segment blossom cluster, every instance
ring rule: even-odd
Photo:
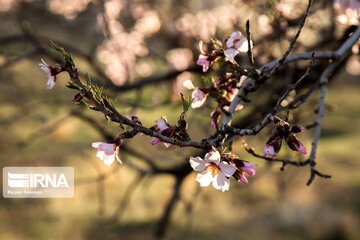
[[[235,154],[220,154],[216,149],[212,149],[212,151],[208,152],[203,159],[199,157],[191,157],[189,161],[191,166],[194,171],[198,172],[196,179],[196,181],[200,183],[200,187],[208,187],[211,183],[214,188],[223,192],[229,190],[230,182],[230,177],[234,177],[238,181],[248,184],[248,181],[245,174],[252,176],[256,173],[254,168],[258,165],[257,164],[246,162],[248,161],[240,160]]]
[[[192,108],[199,108],[203,106],[208,96],[210,96],[216,100],[217,105],[210,115],[211,117],[211,125],[213,128],[217,126],[221,116],[222,112],[227,111],[231,103],[237,94],[241,83],[239,76],[232,73],[226,73],[217,80],[212,82],[210,85],[203,87],[195,87],[191,79],[189,79],[183,82],[184,87],[192,91]],[[203,66],[203,72],[207,72],[212,65],[212,64],[221,59],[226,61],[233,65],[237,65],[235,58],[239,53],[248,52],[249,41],[251,49],[253,46],[252,41],[242,37],[241,31],[234,31],[225,41],[225,48],[221,42],[214,40],[213,45],[214,49],[209,52],[205,52],[204,48],[204,44],[201,40],[199,43],[200,54],[197,61],[197,64]],[[239,103],[235,110],[240,110],[244,107]]]
[[[184,112],[183,110],[176,125],[170,125],[164,116],[156,120],[156,124],[147,129],[149,131],[137,131],[130,137],[134,137],[139,132],[141,136],[148,135],[152,136],[150,142],[151,146],[162,142],[168,149],[172,144],[163,139],[169,138],[173,140],[186,141],[191,140],[187,132],[188,124],[184,117],[191,103],[192,108],[198,108],[203,106],[208,96],[212,97],[217,103],[216,107],[211,113],[211,126],[219,129],[219,121],[223,112],[226,112],[237,94],[242,83],[241,74],[227,73],[215,80],[202,87],[196,87],[190,79],[183,82],[184,87],[192,91],[191,100],[187,102],[183,97]],[[223,151],[220,153],[214,146],[208,145],[205,149],[212,149],[202,158],[198,156],[189,158],[189,164],[197,174],[196,181],[200,183],[200,187],[208,187],[211,183],[214,188],[223,192],[229,190],[230,184],[230,178],[233,177],[236,181],[248,184],[247,176],[254,176],[256,172],[255,168],[257,164],[242,160],[233,153]],[[225,47],[218,41],[214,41],[214,50],[208,53],[203,50],[203,41],[200,41],[200,54],[197,63],[202,66],[204,72],[208,71],[212,64],[217,60],[222,59],[226,62],[237,66],[236,57],[239,53],[248,51],[248,46],[252,47],[252,41],[246,38],[242,38],[240,30],[231,34],[225,41]],[[272,116],[271,120],[276,126],[271,136],[264,146],[264,156],[275,157],[280,150],[283,138],[291,149],[306,154],[306,150],[303,144],[297,139],[296,134],[302,132],[304,129],[298,126],[292,125],[276,116]],[[92,147],[97,149],[97,157],[109,166],[116,160],[120,163],[122,163],[119,156],[120,148],[124,137],[120,135],[112,141],[108,142],[96,142],[92,143]],[[50,66],[42,59],[38,66],[46,73],[48,78],[47,87],[50,89],[54,87],[56,82],[56,76],[62,71],[62,67],[54,67]],[[84,98],[83,91],[93,91],[88,94],[96,96],[95,101],[104,101],[105,97],[100,93],[96,91],[97,88],[90,83],[90,87],[70,85],[70,86],[80,91],[74,97],[73,101],[79,103]],[[239,104],[235,110],[241,110],[244,106]],[[61,52],[65,57],[69,57],[66,52]],[[164,137],[160,138],[158,134]],[[73,62],[71,66],[75,66]]]

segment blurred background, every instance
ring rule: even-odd
[[[241,158],[258,164],[256,175],[249,178],[249,185],[231,181],[230,191],[223,193],[210,187],[200,189],[195,179],[196,174],[188,170],[188,157],[204,154],[191,148],[165,147],[161,144],[152,146],[148,136],[139,136],[125,141],[120,150],[120,156],[124,163],[107,166],[96,157],[96,150],[90,146],[92,142],[105,141],[117,135],[121,130],[116,124],[108,123],[101,114],[73,103],[74,91],[65,87],[70,78],[65,74],[59,74],[56,87],[51,90],[46,89],[46,76],[38,66],[41,58],[51,65],[61,62],[61,58],[49,51],[50,39],[72,52],[82,79],[89,73],[95,83],[104,86],[104,92],[112,98],[118,110],[126,116],[137,116],[145,126],[152,126],[159,117],[166,116],[170,123],[175,124],[182,110],[180,92],[191,95],[181,84],[187,79],[192,79],[196,86],[203,86],[201,67],[195,65],[199,52],[198,43],[201,39],[207,44],[212,37],[224,41],[234,30],[241,30],[245,34],[245,21],[250,19],[256,65],[260,66],[283,55],[308,2],[300,0],[263,1],[253,0],[108,0],[0,0],[0,166],[69,166],[75,169],[75,196],[70,199],[0,199],[0,239],[12,240],[23,239],[185,239],[309,239],[322,240],[360,239],[360,161],[359,82],[360,68],[358,46],[352,49],[353,55],[348,57],[330,80],[327,98],[327,108],[317,155],[317,169],[331,175],[331,179],[316,178],[312,185],[306,186],[310,171],[308,167],[286,166],[283,172],[279,163],[272,164],[248,155],[242,146],[243,140],[260,153],[272,130],[271,125],[255,136],[237,137],[232,143],[232,150]],[[292,52],[336,50],[344,40],[344,36],[359,23],[355,12],[330,1],[319,0],[315,3],[297,44]],[[305,61],[299,61],[285,66],[257,92],[249,95],[250,102],[244,104],[244,109],[235,115],[234,126],[250,128],[265,116],[282,93],[303,74],[309,63]],[[210,113],[216,105],[214,101],[208,100],[201,109],[191,109],[187,115],[190,136],[197,141],[215,132],[210,123]],[[316,117],[319,95],[316,90],[306,103],[290,113],[290,121],[303,126],[311,125]],[[318,60],[305,85],[294,94],[299,94],[314,83],[328,63]],[[301,161],[306,157],[283,148],[278,157]],[[313,128],[297,135],[307,148],[311,147]],[[214,64],[214,69],[206,75],[215,80],[225,70]],[[246,54],[236,60],[247,65]]]

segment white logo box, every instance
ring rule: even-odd
[[[6,198],[72,198],[74,194],[74,169],[71,167],[3,167],[3,197]]]

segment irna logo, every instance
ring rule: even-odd
[[[37,173],[31,174],[22,174],[12,173],[8,172],[8,186],[14,188],[36,188],[40,187],[44,188],[51,187],[57,188],[62,187],[69,187],[69,185],[66,178],[64,174],[35,174]]]
[[[3,196],[6,198],[69,198],[73,197],[74,187],[74,171],[72,167],[5,167],[3,170]]]

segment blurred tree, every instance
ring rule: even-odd
[[[5,0],[0,5],[0,62],[4,115],[0,123],[7,128],[14,126],[15,131],[5,131],[0,140],[4,145],[3,149],[16,145],[36,158],[47,146],[30,148],[35,141],[49,134],[58,134],[68,144],[62,145],[53,143],[57,157],[49,156],[50,164],[77,166],[69,157],[60,157],[65,150],[70,156],[95,141],[95,133],[90,133],[88,126],[102,136],[104,142],[93,145],[106,165],[111,165],[119,153],[122,162],[137,173],[133,181],[125,180],[121,186],[126,186],[118,207],[112,207],[113,214],[106,215],[105,180],[118,172],[119,166],[104,172],[96,166],[97,178],[80,177],[77,183],[93,183],[98,185],[99,214],[104,217],[95,223],[107,226],[103,228],[92,226],[85,238],[97,237],[113,230],[105,228],[112,225],[121,230],[117,223],[131,201],[132,194],[145,178],[167,175],[173,179],[171,191],[167,200],[163,202],[154,234],[157,239],[164,239],[175,205],[189,192],[193,192],[184,209],[191,214],[193,200],[198,194],[198,190],[191,191],[183,190],[187,176],[195,170],[200,172],[197,179],[203,186],[213,181],[214,187],[223,191],[228,190],[228,178],[233,175],[236,180],[247,183],[246,174],[255,175],[254,165],[241,159],[258,159],[281,163],[281,170],[290,165],[310,168],[307,184],[311,184],[316,176],[330,178],[315,168],[317,148],[326,108],[332,109],[325,102],[328,82],[344,69],[350,74],[359,75],[359,2],[355,0],[343,1],[282,0],[278,1],[171,1],[151,0],[147,1],[97,0],[68,1],[64,0],[32,1]],[[40,73],[33,67],[42,58],[46,59],[40,65],[48,76],[48,88],[54,88],[51,93],[43,93]],[[163,143],[170,149],[154,148],[139,134],[151,136],[150,144]],[[304,130],[299,123],[313,135],[310,149],[309,133],[300,137],[304,144],[294,135]],[[309,155],[280,151],[283,139],[289,149]],[[32,165],[36,161],[19,158],[19,165]],[[251,146],[264,145],[264,157]],[[238,157],[238,146],[242,146],[248,153]],[[63,89],[67,80],[76,93]],[[63,124],[70,119],[80,119],[80,123]],[[60,55],[49,50],[50,41],[56,43],[53,47]],[[215,179],[200,180],[204,172]],[[85,107],[76,106],[69,108],[70,100]],[[116,123],[104,125],[103,114],[107,121]],[[34,133],[32,125],[40,127]],[[191,98],[186,89],[192,89]],[[13,149],[5,154],[11,157]],[[87,107],[96,112],[84,111]],[[28,128],[18,127],[26,123]],[[64,136],[73,136],[70,141]],[[190,105],[196,109],[188,111]],[[215,164],[211,157],[216,155]]]

